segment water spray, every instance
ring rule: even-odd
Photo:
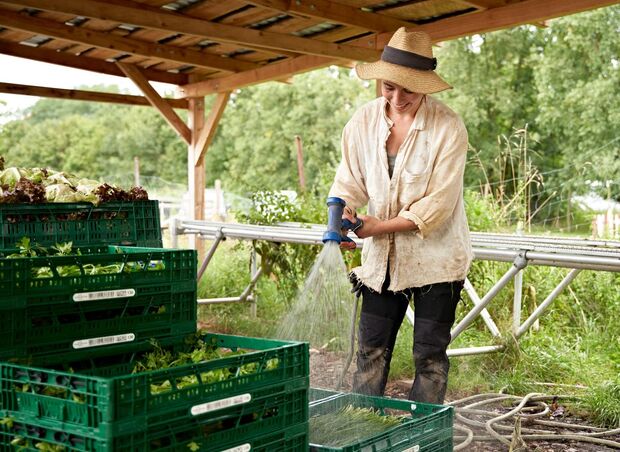
[[[331,242],[335,242],[339,245],[342,242],[352,242],[352,239],[347,236],[347,231],[352,230],[354,231],[363,225],[362,220],[358,219],[354,222],[342,218],[346,202],[342,199],[338,197],[327,197],[328,215],[327,231],[323,235],[323,243],[326,245]],[[336,390],[339,390],[342,386],[346,375],[351,364],[355,347],[356,329],[356,324],[359,300],[361,291],[357,290],[352,315],[350,327],[350,346],[346,361],[337,384]]]

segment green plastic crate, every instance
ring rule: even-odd
[[[70,241],[77,245],[103,244],[154,247],[162,247],[161,227],[158,201],[117,202],[104,203],[97,206],[87,203],[4,204],[0,204],[0,248],[11,248],[24,236],[44,246]]]
[[[196,290],[176,283],[142,289],[133,297],[114,300],[113,304],[100,301],[88,304],[59,304],[4,311],[2,323],[5,334],[0,336],[0,361],[51,363],[59,362],[59,357],[74,360],[91,356],[115,353],[121,344],[147,342],[151,339],[160,340],[167,337],[176,337],[193,333],[196,329]]]
[[[22,258],[0,258],[0,311],[44,305],[56,305],[60,302],[74,305],[105,300],[109,303],[124,294],[133,295],[127,291],[134,289],[137,295],[139,289],[184,283],[189,288],[196,286],[197,255],[195,250],[175,250],[156,248],[144,248],[94,245],[77,247],[81,255]],[[87,274],[90,265],[105,265],[121,264],[121,272],[111,274]],[[62,269],[71,266],[80,270],[79,276],[62,276]],[[36,278],[36,270],[50,268],[54,275],[50,277]],[[0,256],[8,256],[13,250],[0,251]]]
[[[195,332],[197,316],[196,289],[196,251],[107,246],[77,247],[81,255],[28,258],[0,258],[0,313],[3,317],[4,334],[0,338],[0,360],[34,360],[40,363],[58,361],[57,354],[72,353],[71,360],[94,354],[115,353],[114,347],[119,343],[145,341]],[[119,265],[120,273],[89,275],[85,272],[91,265]],[[36,278],[36,271],[41,268],[51,269],[52,277]],[[65,266],[72,266],[79,276],[62,276]],[[8,249],[3,255],[11,254]]]
[[[263,452],[304,452],[308,450],[308,429],[307,422],[298,424],[273,432],[268,432],[246,439],[240,437],[233,439],[227,444],[218,444],[217,439],[218,433],[208,435],[200,434],[196,437],[193,428],[183,430],[182,423],[159,427],[154,430],[127,434],[111,439],[94,439],[67,432],[61,429],[48,428],[39,426],[35,423],[27,423],[16,421],[12,426],[4,425],[0,426],[0,451],[41,452],[34,445],[40,442],[46,442],[54,446],[64,447],[65,451],[119,452],[140,451],[160,451],[165,452],[197,450],[203,452],[240,452],[244,451]],[[30,447],[10,444],[17,436],[29,441]]]
[[[136,353],[119,355],[120,362],[109,356],[77,362],[62,362],[55,369],[6,363],[0,363],[0,416],[10,416],[22,422],[35,423],[41,427],[63,429],[77,435],[94,439],[110,439],[123,434],[146,430],[153,425],[194,417],[200,419],[209,417],[214,406],[223,404],[229,398],[247,394],[250,398],[259,391],[297,379],[304,379],[307,389],[309,374],[308,344],[224,335],[206,334],[204,340],[232,350],[244,349],[250,352],[201,363],[135,374],[131,373],[137,358]],[[209,382],[210,372],[215,372],[224,368],[233,373],[233,377],[223,381]],[[200,383],[180,388],[183,379],[194,375]],[[159,387],[163,384],[170,385],[170,391],[153,393],[150,388]]]
[[[330,397],[310,403],[310,417],[335,412],[349,405],[362,408],[374,408],[381,414],[393,414],[395,409],[399,414],[406,413],[407,417],[402,423],[389,429],[382,433],[369,438],[361,438],[357,441],[344,447],[329,447],[318,444],[310,444],[310,452],[340,451],[345,452],[370,451],[374,452],[435,451],[452,450],[453,407],[436,405],[382,397],[373,397],[356,394],[345,394],[337,397]]]

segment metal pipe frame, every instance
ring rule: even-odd
[[[511,281],[514,276],[524,268],[527,264],[524,253],[519,255],[518,255],[513,264],[509,269],[491,289],[487,293],[482,299],[480,304],[474,306],[464,318],[451,330],[452,341],[466,328],[471,324],[480,313],[507,284]]]
[[[474,306],[452,330],[453,340],[480,315],[494,338],[500,337],[501,333],[486,308],[499,292],[513,280],[515,284],[513,303],[513,319],[511,331],[516,339],[520,338],[544,313],[549,306],[583,269],[620,272],[620,242],[616,241],[529,236],[487,233],[472,233],[472,245],[475,259],[502,262],[513,262],[508,270],[481,299],[467,278],[464,288]],[[181,234],[193,234],[214,241],[199,271],[199,280],[204,273],[216,249],[223,239],[230,238],[241,240],[263,240],[282,243],[291,243],[315,245],[322,244],[323,225],[309,225],[297,223],[285,223],[273,226],[216,223],[194,220],[174,219],[169,228],[173,245],[177,243],[177,236]],[[526,266],[537,265],[570,268],[569,272],[527,319],[521,324],[523,272]],[[253,269],[252,281],[239,297],[197,300],[202,304],[249,301],[256,302],[252,292],[262,272]],[[448,349],[448,356],[463,356],[500,351],[505,347],[500,345]],[[409,307],[406,314],[407,319],[414,324],[414,311]],[[363,248],[363,239],[353,238],[358,248]]]
[[[542,314],[546,309],[555,299],[574,279],[582,270],[580,269],[572,269],[554,289],[548,296],[534,311],[523,324],[517,326],[514,332],[515,336],[517,339],[523,335]]]
[[[241,302],[245,302],[247,301],[251,302],[255,301],[255,299],[252,292],[262,273],[262,268],[259,268],[253,276],[249,284],[244,290],[240,296],[236,297],[211,298],[207,299],[198,299],[197,302],[199,304],[211,304],[222,303]]]

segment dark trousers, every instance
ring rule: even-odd
[[[455,313],[463,285],[463,281],[458,281],[434,284],[401,292],[392,292],[387,290],[390,281],[386,279],[382,291],[378,293],[364,286],[362,288],[362,306],[358,334],[357,368],[353,381],[353,391],[362,394],[382,396],[386,385],[393,351],[398,331],[404,318],[409,301],[413,297],[415,315],[413,355],[415,366],[415,379],[409,395],[410,400],[429,403],[442,404],[445,396],[449,367],[449,363],[446,351],[451,339],[450,331],[455,319]]]

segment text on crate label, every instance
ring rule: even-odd
[[[135,340],[135,334],[131,333],[126,333],[128,334],[124,334],[109,336],[101,337],[79,340],[74,341],[72,345],[74,349],[79,349],[107,345],[120,343],[131,342]]]
[[[247,452],[251,450],[251,445],[249,444],[244,444],[233,448],[227,449],[221,452]]]
[[[196,405],[191,408],[191,414],[195,416],[209,412],[230,407],[233,406],[243,404],[249,402],[251,399],[251,395],[248,393],[242,394],[202,404]]]
[[[89,292],[77,293],[73,295],[73,301],[78,302],[100,300],[118,298],[134,297],[136,293],[135,289],[118,289],[120,290],[99,291],[93,292]]]

